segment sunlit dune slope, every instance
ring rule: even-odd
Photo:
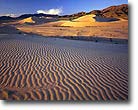
[[[65,22],[60,25],[63,26],[68,26],[77,27],[81,27],[90,26],[94,21],[95,23],[95,19],[93,17],[96,15],[87,15],[80,17],[71,21],[63,21]]]
[[[35,23],[35,21],[31,18],[33,17],[31,17],[18,21],[19,24],[30,23]]]
[[[97,21],[93,18],[97,15],[91,14],[90,15],[86,15],[73,20],[73,21],[80,22],[93,22]]]
[[[62,24],[61,25],[61,26],[65,26],[80,27],[92,26],[96,23],[94,22],[107,22],[116,21],[120,19],[112,18],[105,18],[98,16],[97,16],[93,14],[88,14],[90,15],[86,15],[78,18],[71,21],[66,21]]]

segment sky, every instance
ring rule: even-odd
[[[71,14],[83,11],[88,12],[92,10],[98,9],[102,9],[108,7],[108,6],[124,4],[128,4],[128,0],[0,0],[0,16],[5,15],[17,16],[23,14],[31,14],[38,13],[53,14],[57,14],[62,15]]]

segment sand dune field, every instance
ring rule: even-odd
[[[39,25],[22,25],[16,26],[18,29],[24,32],[37,34],[45,36],[79,36],[83,36],[88,37],[86,36],[93,37],[98,37],[111,38],[128,39],[128,21],[124,21],[120,20],[121,21],[107,22],[97,22],[89,21],[89,17],[87,19],[84,17],[82,17],[81,20],[83,20],[84,21],[61,21],[46,23]],[[85,21],[85,19],[88,20],[88,22]],[[79,20],[80,20],[80,18],[78,19]]]
[[[0,99],[11,100],[65,100],[70,100],[105,101],[109,101],[128,100],[128,45],[126,44],[99,43],[87,41],[80,41],[55,38],[47,38],[39,36],[33,35],[14,34],[8,35],[0,35]]]

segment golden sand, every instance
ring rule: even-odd
[[[30,18],[26,18],[17,22],[20,24],[29,23],[35,23],[35,21],[31,18],[33,17],[28,17]]]
[[[33,25],[17,26],[17,28],[24,32],[38,34],[45,36],[81,36],[100,37],[111,38],[128,39],[128,21],[124,21],[106,22],[80,22],[62,21],[57,21],[59,22],[44,23],[46,24],[38,25]]]

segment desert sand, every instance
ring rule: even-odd
[[[26,18],[22,20],[18,20],[13,22],[9,22],[2,24],[0,24],[0,26],[7,25],[11,25],[15,27],[21,31],[27,33],[36,34],[44,36],[46,36],[67,37],[74,36],[72,37],[82,36],[86,38],[87,40],[87,37],[94,37],[111,38],[120,39],[124,39],[128,40],[128,20],[126,20],[122,18],[116,18],[118,20],[114,20],[116,19],[114,18],[106,18],[94,15],[95,14],[88,14],[75,19],[69,20],[63,20],[59,18],[48,18],[32,17]]]
[[[55,38],[47,38],[39,36],[34,35],[16,34],[9,34],[5,35],[0,35],[0,99],[11,100],[79,100],[106,101],[128,100],[128,44],[99,43],[86,41],[80,41]],[[27,29],[31,29],[30,27]]]
[[[111,38],[128,39],[128,20],[122,20],[111,22],[98,22],[93,18],[92,20],[92,15],[88,15],[81,17],[72,21],[67,20],[63,20],[52,22],[42,24],[38,25],[18,25],[15,27],[24,32],[37,34],[45,36],[60,36],[58,37],[67,36],[83,36],[88,37],[86,36],[92,37],[96,37]]]

